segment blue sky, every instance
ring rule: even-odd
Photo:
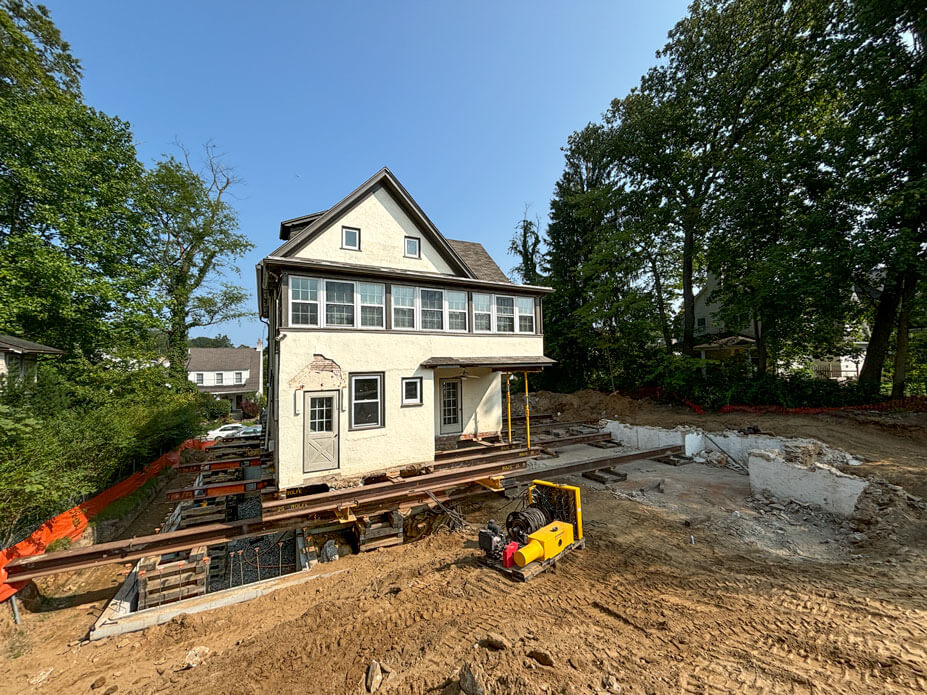
[[[545,221],[554,185],[562,169],[562,147],[571,132],[598,118],[612,98],[623,96],[655,61],[654,52],[664,45],[667,32],[687,11],[683,0],[588,2],[241,2],[185,1],[135,2],[43,0],[84,69],[84,96],[89,104],[132,123],[141,159],[147,164],[173,149],[175,140],[194,150],[211,139],[242,179],[236,202],[242,231],[255,243],[255,250],[241,261],[240,283],[254,294],[254,264],[277,246],[279,221],[329,207],[383,166],[389,166],[446,237],[482,242],[506,273],[516,262],[505,251],[525,205]],[[195,331],[194,335],[227,333],[235,343],[254,344],[265,328],[256,319]]]

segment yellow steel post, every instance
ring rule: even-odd
[[[530,428],[530,408],[528,400],[529,391],[528,390],[528,372],[524,371],[525,387],[525,404],[526,426],[526,440],[527,448],[531,449]]]
[[[511,398],[510,387],[511,373],[505,373],[506,378],[507,394],[507,403],[508,425],[508,442],[511,444],[512,440],[511,407]]]

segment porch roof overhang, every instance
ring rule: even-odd
[[[545,356],[506,356],[504,357],[431,357],[421,363],[421,367],[434,369],[441,368],[489,368],[495,371],[539,371],[545,367],[553,365],[557,361]]]

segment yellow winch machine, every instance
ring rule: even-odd
[[[492,520],[479,533],[479,546],[484,552],[482,563],[524,581],[549,568],[565,555],[575,549],[584,547],[580,491],[579,487],[535,480],[528,489],[525,508],[511,513],[507,516],[505,532]]]

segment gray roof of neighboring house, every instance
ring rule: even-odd
[[[242,384],[226,384],[215,386],[198,386],[199,389],[213,393],[226,392],[256,392],[258,388],[259,374],[261,367],[260,352],[253,348],[189,348],[187,367],[187,372],[249,371],[248,379]]]
[[[460,240],[447,239],[447,241],[478,278],[476,279],[503,282],[511,282],[480,243]]]
[[[0,334],[0,352],[11,352],[29,354],[63,354],[62,350],[12,336]]]

